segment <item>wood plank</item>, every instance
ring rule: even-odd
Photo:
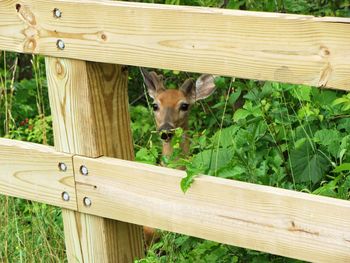
[[[342,18],[318,18],[308,16],[238,11],[209,8],[157,5],[113,1],[77,0],[2,0],[0,7],[0,49],[7,50],[94,61],[207,73],[261,80],[267,80],[336,88],[350,90],[350,19]],[[56,46],[57,39],[62,39],[65,43],[65,50],[59,50]],[[55,7],[62,12],[62,18],[54,18],[53,13]]]
[[[130,122],[128,110],[127,81],[128,75],[125,67],[117,65],[94,63],[66,59],[46,58],[46,64],[50,101],[53,119],[55,146],[57,150],[92,157],[104,155],[128,159],[133,159],[133,150],[130,129]],[[142,231],[141,227],[134,225],[90,215],[64,210],[63,214],[67,252],[69,262],[132,262],[134,258],[143,257]],[[83,197],[79,197],[77,202],[82,202]],[[74,173],[79,173],[79,168]]]
[[[57,153],[52,147],[43,145],[0,138],[0,194],[17,197],[61,207],[73,210],[77,210],[77,206],[73,171],[72,156],[67,154]],[[63,163],[67,166],[67,171],[60,171],[59,167],[59,163]],[[69,201],[64,201],[62,197],[63,191],[69,195]]]
[[[180,181],[186,172],[177,170],[103,157],[95,159],[89,159],[75,155],[74,159],[75,171],[83,163],[89,170],[88,176],[79,175],[76,177],[77,195],[90,197],[92,203],[90,207],[85,207],[80,201],[77,208],[83,212],[162,229],[216,241],[294,258],[315,262],[348,262],[350,257],[350,202],[298,192],[219,178],[207,176],[202,176],[195,180],[194,184],[186,194],[182,193],[180,187]]]
[[[134,228],[127,224],[114,224],[112,220],[105,220],[99,216],[145,225],[226,243],[264,251],[290,257],[318,262],[345,262],[350,256],[350,202],[280,189],[205,176],[199,177],[188,193],[184,195],[179,188],[179,182],[185,172],[104,157],[95,159],[74,156],[74,170],[78,172],[81,165],[86,165],[89,171],[88,177],[77,173],[77,193],[79,197],[79,211],[96,215],[88,217],[78,213],[72,215],[71,211],[64,209],[66,226],[75,233],[74,237],[81,236],[85,240],[66,240],[80,252],[88,262],[95,260],[96,256],[92,247],[100,254],[99,258],[108,261],[111,257],[102,242],[98,242],[79,232],[79,229],[97,229],[101,232],[109,231],[109,235],[115,231],[133,232]],[[0,138],[0,193],[76,210],[76,204],[73,183],[73,172],[72,157],[67,154],[58,153],[52,147]],[[70,192],[71,204],[61,201],[61,191]],[[67,172],[60,172],[57,165],[60,161],[67,164]],[[84,207],[82,200],[88,196],[92,202],[91,207]],[[80,242],[87,242],[89,246],[81,246]],[[82,261],[76,256],[73,262]],[[106,229],[105,223],[112,224]]]

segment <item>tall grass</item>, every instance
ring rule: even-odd
[[[6,263],[17,262],[65,262],[65,253],[63,229],[62,219],[60,209],[47,205],[5,196],[0,196],[0,262]]]
[[[62,219],[60,209],[47,205],[0,195],[0,263],[25,262],[66,262]],[[18,67],[19,55],[11,53],[1,52],[0,57],[2,66],[0,70],[0,118],[3,129],[1,133],[3,136],[18,139],[22,139],[39,142],[47,144],[50,130],[46,115],[47,92],[43,80],[45,76],[41,69],[43,65],[37,55],[31,58],[30,64],[32,71],[32,75],[35,85],[24,87],[23,91],[34,96],[33,105],[23,105],[25,109],[21,113],[16,106],[16,96],[23,96],[18,89],[20,85],[18,78]],[[25,114],[28,107],[33,107],[32,115],[29,116]],[[28,121],[20,121],[14,117],[14,113],[20,118]],[[41,132],[31,132],[36,129]],[[28,120],[28,118],[35,118]]]

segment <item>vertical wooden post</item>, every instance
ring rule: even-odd
[[[106,156],[132,160],[134,155],[130,127],[130,120],[128,108],[127,82],[128,74],[124,66],[48,57],[46,61],[46,67],[50,102],[53,121],[55,144],[57,150],[91,157]],[[65,232],[65,238],[68,262],[132,262],[136,258],[141,258],[143,254],[142,230],[139,226],[62,209]]]

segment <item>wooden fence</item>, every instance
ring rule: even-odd
[[[140,224],[289,257],[318,262],[350,262],[350,202],[281,189],[206,176],[199,177],[186,195],[181,192],[179,183],[185,172],[132,162],[134,156],[129,121],[127,87],[127,70],[122,64],[198,72],[309,85],[350,90],[350,18],[316,18],[311,16],[250,12],[217,9],[92,0],[0,0],[0,49],[4,50],[45,55],[50,102],[53,120],[55,148],[29,143],[0,139],[0,194],[29,199],[61,207],[64,221],[66,249],[69,262],[129,262],[143,256],[142,230]]]

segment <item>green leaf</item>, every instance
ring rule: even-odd
[[[233,145],[234,141],[234,137],[237,132],[239,129],[239,127],[237,126],[232,125],[232,126],[225,128],[216,132],[212,138],[213,142],[213,144],[216,146],[219,142],[219,146],[222,146],[223,148],[227,148]],[[220,142],[219,140],[220,138]]]
[[[213,174],[218,170],[228,165],[233,157],[233,148],[219,148],[219,150],[205,150],[201,152],[193,157],[191,162],[187,165],[186,170],[187,176],[181,180],[181,188],[183,192],[187,191],[193,182],[195,178],[200,174]]]
[[[337,93],[336,92],[331,90],[317,89],[312,89],[312,98],[313,102],[318,103],[320,106],[325,107],[329,107],[332,103],[337,97]]]
[[[237,179],[240,180],[242,179],[241,176],[248,172],[247,171],[245,167],[239,165],[235,165],[232,167],[227,167],[223,169],[218,172],[218,177],[233,179]]]
[[[344,97],[341,98],[335,99],[332,104],[333,106],[338,105],[344,103],[346,103],[350,100]]]
[[[340,139],[340,135],[339,131],[332,129],[324,129],[317,131],[314,136],[315,141],[325,146],[328,146],[332,144],[336,141],[337,141],[339,145]]]
[[[186,193],[188,189],[189,189],[192,184],[194,179],[197,175],[189,176],[187,175],[186,177],[182,178],[180,185],[181,186],[181,190],[185,193]]]
[[[204,165],[203,164],[199,164],[189,163],[191,164],[186,167],[186,177],[182,178],[181,182],[180,183],[181,188],[184,193],[189,189],[193,182],[195,178],[196,177],[202,173],[206,172],[204,171],[206,170]]]
[[[225,166],[230,162],[233,156],[233,149],[231,148],[219,148],[219,150],[205,150],[196,155],[192,160],[192,164],[196,167],[202,167],[205,171],[209,173],[211,171],[213,172],[224,167]]]
[[[337,197],[336,188],[337,190],[337,182],[334,180],[318,188],[314,191],[313,190],[313,194],[321,195],[331,197]]]
[[[250,113],[250,112],[244,109],[237,109],[239,110],[235,111],[233,118],[234,121],[237,122],[242,119],[244,119],[251,114]]]
[[[323,129],[316,132],[313,140],[321,145],[326,146],[328,152],[332,154],[332,156],[337,157],[339,152],[340,148],[341,139],[340,132],[334,129]]]
[[[343,118],[345,119],[341,119],[337,122],[339,123],[337,129],[340,130],[344,130],[348,132],[349,134],[350,132],[350,118]]]
[[[311,99],[310,100],[311,89],[312,91],[311,87],[302,85],[299,85],[290,90],[292,96],[299,100],[304,101],[308,101],[308,103]]]
[[[237,90],[230,95],[228,103],[231,105],[232,105],[237,101],[241,94],[241,90],[239,87]]]
[[[226,86],[225,78],[223,77],[216,77],[214,80],[215,86],[218,88],[226,88],[227,84]]]
[[[346,95],[345,95],[341,98],[339,98],[333,101],[332,106],[337,106],[335,105],[343,104],[342,109],[342,111],[346,111],[350,109],[350,95],[348,94]]]
[[[305,138],[302,138],[296,141],[294,144],[295,149],[298,149],[304,145],[304,144],[307,140],[307,138],[303,137]]]
[[[158,155],[157,152],[158,151],[154,148],[149,149],[145,148],[141,148],[136,154],[135,160],[139,162],[150,164],[156,164]]]
[[[310,145],[309,142],[305,142],[303,146],[298,149],[292,150],[290,156],[291,166],[294,176],[296,183],[309,182],[316,183],[320,181],[325,174],[326,171],[329,166],[329,161],[321,154],[317,151],[313,150]]]
[[[344,163],[336,167],[333,171],[336,172],[350,171],[350,163]]]

